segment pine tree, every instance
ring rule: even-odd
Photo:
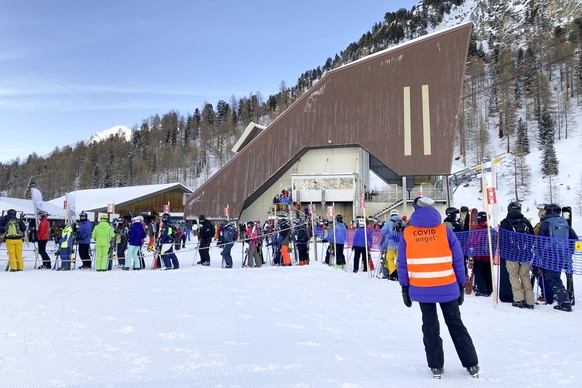
[[[516,136],[515,153],[518,155],[524,156],[530,153],[529,139],[527,125],[524,120],[520,117],[517,127]]]
[[[556,155],[554,144],[554,139],[555,131],[554,122],[552,117],[548,110],[544,107],[542,110],[541,119],[539,125],[539,140],[542,152],[542,172],[544,176],[553,176],[558,175],[558,161]]]

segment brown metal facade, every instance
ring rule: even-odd
[[[230,218],[237,218],[245,207],[245,203],[267,187],[269,182],[286,170],[289,165],[309,148],[360,146],[401,176],[449,174],[451,169],[455,134],[459,111],[471,25],[464,24],[439,33],[435,33],[369,56],[329,72],[189,197],[185,210],[185,218],[195,218],[202,213],[210,218],[224,218],[224,209],[228,203]]]

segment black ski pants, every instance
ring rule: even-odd
[[[473,268],[475,275],[474,279],[476,288],[480,293],[488,295],[492,293],[492,280],[490,262],[486,261],[478,260],[474,260]]]
[[[335,243],[335,249],[337,253],[337,261],[336,265],[346,265],[346,260],[344,254],[344,244]]]
[[[458,355],[463,367],[467,368],[478,364],[478,358],[471,338],[467,330],[462,321],[458,302],[456,299],[450,302],[439,303],[446,324]],[[444,368],[444,354],[436,306],[436,303],[419,303],[422,314],[422,322],[423,341],[429,368]]]
[[[47,240],[38,240],[38,251],[42,259],[43,263],[43,265],[47,267],[51,267],[51,261],[50,256],[46,253]]]
[[[366,249],[365,247],[361,247],[355,246],[354,248],[353,246],[354,254],[353,272],[358,272],[358,271],[360,267],[360,256],[362,257],[363,267],[363,271],[366,272],[367,270],[368,260]]]
[[[570,304],[570,301],[568,293],[562,281],[561,276],[561,272],[554,271],[547,269],[543,269],[543,275],[549,287],[545,292],[553,295],[552,299],[557,300],[557,304]]]
[[[90,249],[90,244],[78,244],[79,254],[84,266],[90,268],[91,266],[91,259],[89,251]]]
[[[307,244],[299,243],[295,246],[297,246],[297,249],[300,262],[301,261],[309,261],[309,257],[308,248]]]
[[[210,262],[210,258],[209,249],[212,239],[210,238],[201,238],[199,244],[199,250],[200,260],[202,263],[206,262]]]

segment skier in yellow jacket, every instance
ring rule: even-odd
[[[98,272],[107,271],[111,239],[115,237],[115,233],[113,228],[110,224],[107,215],[102,215],[98,224],[94,228],[92,232],[92,237],[96,243],[96,269]]]

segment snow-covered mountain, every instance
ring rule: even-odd
[[[126,126],[120,125],[115,126],[100,132],[98,132],[86,139],[86,143],[90,144],[95,142],[99,142],[105,140],[111,136],[119,135],[127,141],[131,139],[132,134],[132,130]]]

